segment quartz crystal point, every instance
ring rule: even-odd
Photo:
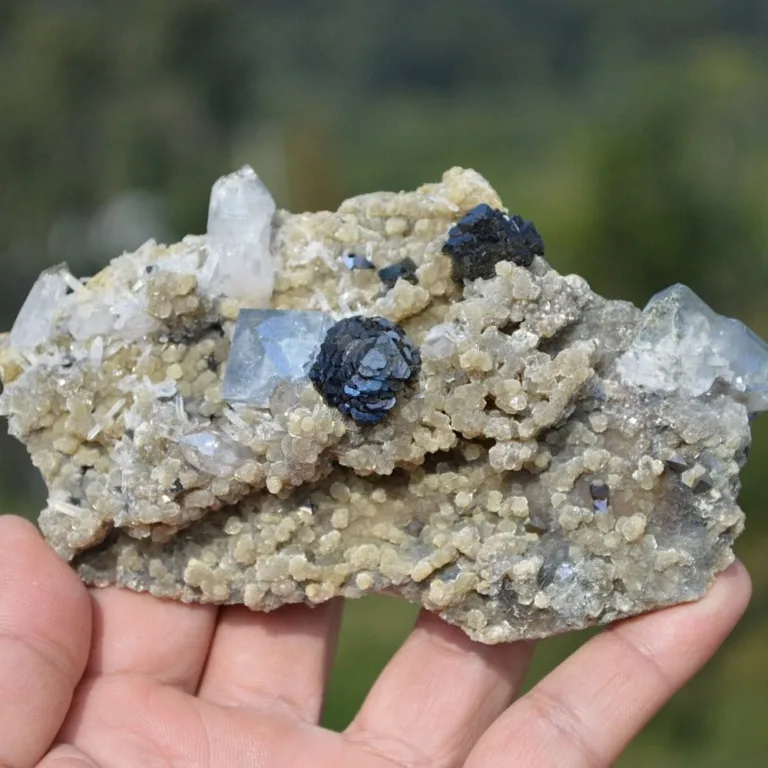
[[[33,353],[37,346],[47,340],[51,334],[59,307],[67,292],[67,284],[63,276],[67,267],[61,266],[49,269],[40,275],[24,303],[15,322],[10,335],[10,344],[19,352]]]
[[[270,243],[273,217],[276,209],[275,203],[268,190],[250,166],[245,166],[235,172],[220,178],[214,185],[211,192],[207,229],[209,260],[204,281],[212,292],[222,295],[249,299],[253,306],[268,306],[273,291],[275,266]]]
[[[249,458],[250,451],[245,447],[225,434],[219,434],[209,431],[191,433],[182,437],[179,441],[184,456],[192,466],[213,476],[228,477]]]
[[[542,241],[532,223],[506,214],[496,192],[475,172],[458,168],[412,192],[367,194],[345,201],[336,212],[274,214],[274,202],[248,167],[217,182],[213,191],[208,235],[165,246],[149,242],[82,284],[56,270],[37,283],[10,336],[0,340],[1,412],[9,417],[10,432],[26,444],[50,491],[39,525],[47,540],[90,585],[115,584],[186,602],[241,604],[265,612],[289,603],[315,604],[387,590],[437,613],[481,642],[495,643],[556,634],[699,598],[733,558],[732,546],[745,521],[737,502],[739,475],[750,445],[749,418],[766,407],[766,345],[740,323],[718,315],[682,285],[661,293],[644,309],[599,297],[580,276],[562,276],[544,260]],[[377,271],[410,265],[414,280],[396,278],[386,290]]]

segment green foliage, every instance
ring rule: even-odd
[[[768,267],[768,226],[765,222],[768,100],[768,5],[761,0],[626,0],[478,0],[472,3],[415,3],[410,0],[229,3],[201,0],[73,2],[69,0],[4,0],[0,6],[0,225],[0,322],[8,328],[34,278],[44,266],[66,259],[82,274],[95,270],[122,247],[134,247],[146,236],[175,237],[204,228],[208,189],[217,175],[245,161],[257,167],[284,206],[296,209],[334,207],[343,197],[377,188],[405,189],[435,178],[452,164],[471,165],[488,177],[512,209],[535,222],[557,269],[580,271],[600,292],[641,302],[672,281],[687,281],[719,310],[739,316],[768,337],[768,310],[763,299]],[[739,548],[756,581],[756,600],[743,625],[710,669],[680,695],[638,740],[620,765],[709,766],[762,764],[767,741],[759,717],[768,703],[765,645],[768,635],[768,565],[762,556],[768,525],[760,513],[762,468],[768,463],[768,430],[759,425],[742,496],[750,527]],[[413,608],[382,598],[349,606],[327,709],[327,723],[342,727],[413,620]],[[41,504],[41,487],[20,448],[6,438],[0,444],[0,489],[6,508],[30,513]],[[111,202],[127,191],[149,193],[157,203],[154,217],[135,223],[126,240],[96,238],[94,226]],[[582,638],[570,637],[543,644],[532,679],[549,669]]]

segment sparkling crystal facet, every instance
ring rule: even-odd
[[[275,202],[264,184],[249,166],[244,166],[236,172],[220,178],[213,186],[210,199],[207,233],[208,237],[209,261],[204,271],[203,287],[215,294],[245,298],[259,306],[268,306],[274,284],[274,265],[270,247],[272,219],[276,209]]]
[[[768,345],[740,321],[717,314],[687,286],[677,284],[655,295],[644,309],[640,326],[631,346],[619,362],[620,373],[627,383],[663,393],[679,392],[691,396],[707,394],[718,379],[730,386],[735,394],[744,393],[741,397],[751,412],[768,411]]]
[[[274,310],[249,309],[241,311],[237,324],[222,392],[223,400],[230,402],[243,402],[258,407],[269,407],[269,397],[279,383],[305,377],[328,330],[333,324],[333,318],[327,313],[312,311]]]

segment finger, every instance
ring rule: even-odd
[[[191,692],[197,687],[214,631],[217,613],[216,606],[189,605],[117,588],[105,588],[92,590],[94,630],[93,651],[86,673],[88,677],[126,673],[146,675],[163,683]]]
[[[459,766],[481,735],[514,698],[531,660],[534,644],[528,643],[488,646],[474,643],[461,630],[450,626],[434,615],[422,613],[413,632],[379,678],[354,721],[346,732],[347,739],[365,744],[399,764],[422,763],[437,766]]]
[[[332,601],[319,607],[287,606],[269,614],[257,613],[241,606],[223,608],[199,691],[199,696],[208,701],[227,706],[273,707],[276,703],[300,719],[311,722],[319,721],[325,688],[335,650],[342,609],[342,601]]]
[[[60,745],[53,748],[35,768],[99,768],[98,764],[80,750],[74,747],[66,745]]]
[[[34,765],[48,749],[64,719],[86,662],[90,639],[90,607],[87,592],[75,574],[45,543],[31,524],[16,517],[0,516],[0,546],[4,554],[0,561],[0,721],[0,765],[9,768]]]
[[[368,754],[347,750],[336,734],[297,720],[285,711],[258,712],[242,707],[224,707],[187,695],[175,688],[161,685],[148,678],[119,676],[86,681],[78,690],[70,717],[62,732],[62,738],[88,755],[99,765],[140,767],[169,766],[188,768],[289,768],[330,766],[364,768],[395,768],[391,762],[375,761]]]
[[[467,763],[467,768],[522,765],[608,767],[663,704],[706,663],[732,630],[746,608],[750,593],[749,577],[741,564],[736,563],[719,577],[708,594],[699,602],[660,611],[617,624],[588,642],[499,718],[478,744]]]

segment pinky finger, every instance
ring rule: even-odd
[[[713,655],[732,630],[746,609],[750,594],[750,577],[740,563],[736,563],[718,577],[708,594],[699,602],[667,609],[619,623],[592,639],[504,713],[479,741],[465,768],[502,768],[519,765],[584,767],[595,768],[611,765],[636,735],[661,708]]]

